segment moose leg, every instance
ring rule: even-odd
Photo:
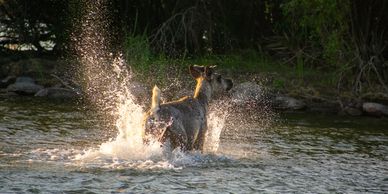
[[[204,146],[207,130],[207,124],[205,123],[202,127],[200,131],[199,129],[199,133],[198,136],[194,145],[194,149],[198,150],[202,150],[200,151],[203,152]]]
[[[182,150],[189,150],[191,146],[189,146],[189,143],[187,135],[182,125],[178,123],[174,123],[168,130],[168,134],[167,135],[171,142],[173,149],[174,149],[181,146]]]

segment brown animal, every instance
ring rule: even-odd
[[[189,69],[192,76],[197,82],[193,98],[188,96],[187,96],[175,101],[160,104],[160,90],[155,86],[153,90],[151,109],[146,113],[143,125],[144,129],[144,141],[149,142],[151,138],[164,143],[169,140],[173,149],[179,147],[183,150],[203,150],[204,139],[207,129],[207,119],[208,106],[211,100],[212,96],[218,93],[227,91],[231,89],[233,85],[232,80],[223,78],[221,75],[214,72],[214,66],[190,66]]]

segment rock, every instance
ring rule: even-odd
[[[35,95],[36,96],[41,97],[45,97],[59,99],[75,98],[79,96],[75,91],[66,88],[62,88],[52,87],[50,88],[45,88],[38,91]]]
[[[345,107],[343,111],[345,114],[352,116],[358,116],[362,115],[362,111],[360,109],[352,107]]]
[[[19,83],[21,82],[13,84],[12,84],[7,87],[7,91],[10,92],[14,92],[18,94],[25,95],[32,95],[39,91],[40,90],[44,87],[36,84],[28,83]]]
[[[378,103],[370,102],[364,102],[362,106],[364,112],[365,112],[370,115],[379,116],[388,116],[388,106],[383,105]]]
[[[35,80],[33,78],[25,76],[20,76],[22,77],[17,77],[15,83],[31,83],[35,84]]]
[[[254,83],[250,82],[245,82],[234,86],[231,90],[231,95],[233,102],[235,102],[238,104],[247,103],[245,102],[259,101],[264,95],[263,89],[258,85]]]
[[[291,97],[285,96],[276,96],[273,102],[274,106],[276,109],[289,110],[300,110],[305,108],[306,106],[306,105],[303,101],[299,100],[296,99]]]
[[[16,81],[16,77],[14,76],[7,76],[7,77],[1,80],[0,84],[0,88],[5,88],[9,85],[15,82]]]
[[[49,88],[45,88],[40,90],[33,96],[41,97],[45,97],[48,96],[49,90]]]
[[[8,86],[7,89],[8,92],[14,92],[21,95],[33,95],[40,90],[43,89],[43,86],[36,84],[35,85],[35,80],[29,77],[19,77],[17,78],[15,83]]]
[[[0,93],[0,97],[9,97],[18,96],[18,94],[14,92],[4,92],[6,93],[2,92]]]

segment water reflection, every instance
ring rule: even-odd
[[[283,122],[273,128],[263,128],[257,125],[242,129],[228,127],[222,132],[218,152],[210,154],[176,152],[174,156],[149,159],[149,161],[106,158],[100,157],[87,164],[77,163],[74,157],[91,148],[96,148],[111,137],[115,137],[117,132],[108,130],[99,124],[97,116],[77,109],[78,105],[59,103],[48,103],[34,99],[12,100],[0,100],[1,113],[0,128],[0,192],[96,192],[177,192],[233,192],[237,193],[256,192],[282,193],[286,192],[307,193],[383,193],[387,190],[388,180],[386,176],[388,172],[387,158],[388,152],[388,141],[387,120],[371,118],[352,118],[316,115],[281,115]]]

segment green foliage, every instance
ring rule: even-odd
[[[278,78],[274,80],[272,86],[276,89],[280,90],[284,89],[285,85],[285,81],[284,79],[280,79]]]
[[[332,0],[289,0],[281,6],[286,19],[281,26],[280,30],[285,32],[291,38],[294,45],[298,48],[296,52],[303,52],[302,56],[300,53],[296,59],[299,67],[301,60],[309,62],[312,65],[320,64],[321,65],[335,66],[342,62],[341,59],[345,48],[343,43],[349,28],[348,26],[349,22],[347,18],[349,15],[349,2],[346,0],[342,1]]]
[[[128,62],[132,65],[137,68],[141,68],[142,66],[146,66],[143,64],[148,64],[152,58],[152,54],[147,37],[143,35],[128,35],[125,44],[125,56]]]
[[[156,54],[152,52],[150,44],[146,35],[137,35],[134,33],[132,33],[127,36],[125,43],[124,54],[125,52],[125,58],[129,65],[132,71],[138,80],[149,83],[157,84],[161,87],[167,87],[170,82],[171,82],[171,78],[179,77],[182,71],[182,65],[178,65],[180,60],[167,57],[162,54]]]
[[[332,85],[337,84],[339,89],[344,90],[353,89],[357,94],[375,83],[388,91],[388,64],[387,60],[388,18],[386,11],[388,7],[388,1],[382,0],[291,0],[273,1],[267,0],[225,1],[221,0],[207,1],[141,0],[103,0],[98,2],[108,6],[108,13],[104,17],[108,17],[106,27],[112,41],[108,46],[123,52],[132,69],[143,75],[153,75],[148,77],[162,77],[173,69],[177,69],[176,74],[180,75],[180,69],[185,69],[188,64],[215,64],[222,68],[230,69],[236,72],[244,71],[255,72],[278,72],[288,78],[296,78],[300,84],[315,78],[316,71],[326,75],[324,81]],[[32,44],[40,51],[49,52],[40,47],[40,40],[53,40],[62,54],[72,47],[71,36],[74,29],[82,26],[80,18],[85,14],[85,8],[90,2],[82,0],[57,1],[49,0],[0,0],[0,31],[6,29],[11,33],[0,33],[0,51],[5,50],[7,44]]]

